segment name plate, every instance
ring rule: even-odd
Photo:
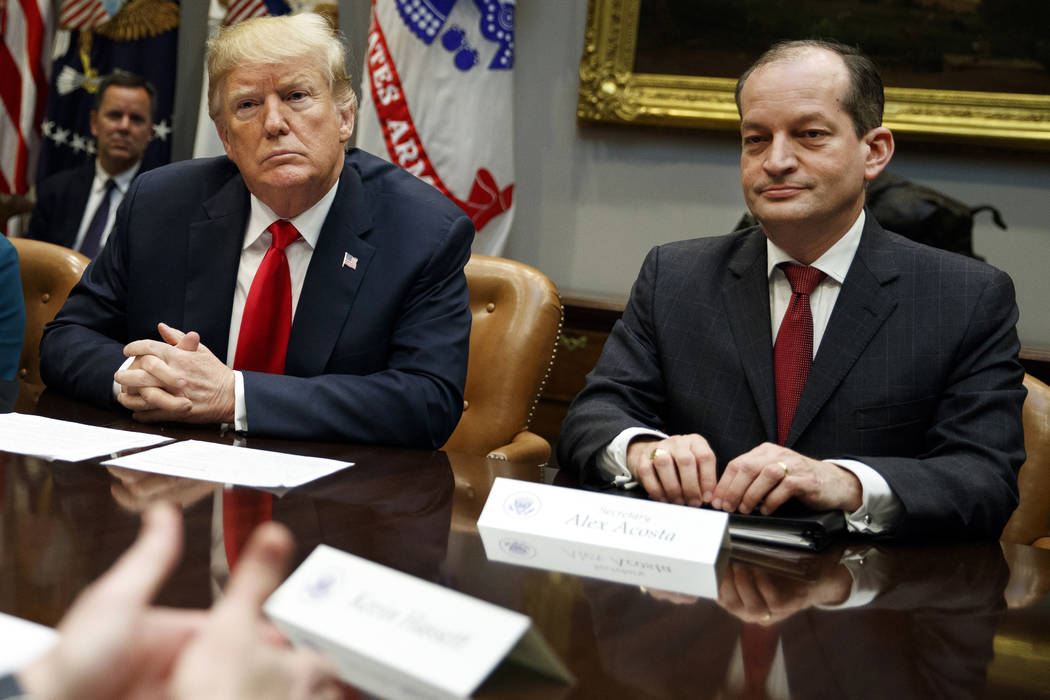
[[[267,615],[292,643],[319,650],[338,666],[342,679],[363,691],[385,698],[461,698],[470,696],[505,658],[571,684],[572,676],[533,627],[528,617],[324,545],[319,545],[293,574],[274,592],[263,607]]]
[[[477,524],[487,556],[492,560],[715,599],[718,594],[718,570],[723,560],[719,555],[729,542],[727,513],[501,478],[496,478]]]

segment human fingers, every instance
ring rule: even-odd
[[[693,446],[689,440],[684,438],[676,439],[677,437],[668,441],[668,448],[675,471],[673,475],[675,485],[681,489],[671,500],[678,505],[687,505],[699,507],[702,501],[702,495],[700,490],[699,465]]]
[[[633,440],[629,445],[627,451],[627,466],[630,473],[642,486],[652,499],[662,501],[666,499],[652,463],[653,453],[660,441],[652,438],[642,438]]]
[[[705,502],[710,502],[712,493],[717,483],[717,460],[708,442],[697,433],[679,436],[673,436],[672,441],[675,459],[679,466],[684,497],[689,505],[698,506]]]
[[[127,393],[137,393],[143,387],[165,387],[164,383],[158,377],[143,369],[140,364],[139,368],[132,367],[114,372],[114,381],[120,385],[122,390]]]
[[[137,414],[162,414],[165,416],[154,420],[179,420],[192,410],[192,401],[186,397],[173,395],[164,389],[157,387],[142,387],[137,393],[131,394],[123,391],[117,395],[117,400],[121,405]],[[148,420],[144,422],[152,422]]]
[[[783,460],[779,460],[774,463],[767,462],[761,466],[755,465],[752,470],[753,477],[751,481],[746,487],[736,508],[740,513],[747,514],[760,507],[763,514],[767,514],[776,508],[770,504],[778,498],[777,493],[780,492],[781,497],[786,490],[786,480],[789,476],[789,468]]]
[[[268,522],[256,528],[249,540],[228,583],[224,597],[216,606],[216,614],[221,616],[228,614],[259,616],[262,605],[284,579],[289,563],[294,552],[294,540],[288,529],[278,523]]]
[[[123,350],[125,357],[137,357],[149,355],[154,355],[164,359],[168,357],[174,347],[164,342],[150,339],[140,339],[127,344]]]
[[[287,665],[292,671],[293,683],[288,697],[294,700],[337,700],[344,697],[342,686],[338,678],[338,670],[332,662],[312,650],[300,649],[287,652]]]
[[[717,601],[719,605],[732,614],[736,615],[742,610],[743,606],[740,596],[737,591],[736,576],[736,568],[733,561],[726,567],[720,582]]]
[[[714,492],[713,506],[727,512],[750,512],[784,476],[785,468],[777,464],[778,452],[782,447],[765,443],[727,462],[725,471],[719,480]],[[740,508],[747,494],[747,511]]]
[[[137,368],[151,376],[154,384],[146,384],[165,387],[174,392],[180,392],[184,389],[186,382],[183,371],[176,365],[184,355],[177,349],[172,349],[164,358],[154,355],[144,355],[136,358]]]
[[[650,461],[666,502],[680,505],[684,504],[682,476],[691,472],[695,472],[695,464],[690,453],[679,450],[672,452],[675,447],[671,441],[665,440],[658,443],[650,453]],[[688,461],[684,465],[677,460],[681,458]]]
[[[95,602],[104,602],[116,609],[146,607],[174,567],[182,551],[182,525],[180,513],[169,504],[158,503],[147,510],[143,515],[140,533],[133,544],[102,577],[89,587],[87,595]]]
[[[735,591],[739,599],[739,606],[735,614],[742,620],[754,622],[769,622],[772,618],[772,612],[768,602],[756,585],[753,568],[742,564],[732,563],[731,567],[735,567]]]
[[[174,346],[179,349],[190,351],[195,351],[200,343],[200,336],[196,331],[186,332],[181,331],[162,322],[158,324],[158,331],[164,341],[170,345]]]

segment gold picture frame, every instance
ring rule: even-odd
[[[640,0],[589,0],[583,55],[580,62],[577,117],[586,121],[728,130],[737,130],[739,122],[734,98],[735,78],[634,73]],[[897,134],[932,140],[962,141],[1040,150],[1050,149],[1050,95],[886,87],[885,124]]]

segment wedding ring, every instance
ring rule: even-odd
[[[669,454],[666,450],[660,447],[653,449],[650,455],[650,460],[653,461],[659,456]]]
[[[775,463],[783,469],[783,475],[785,478],[790,474],[788,466],[781,461],[778,461]]]

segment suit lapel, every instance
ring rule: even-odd
[[[226,361],[233,300],[245,229],[250,208],[248,192],[240,175],[235,172],[234,176],[211,198],[203,203],[203,218],[190,226],[186,263],[186,280],[184,330],[198,330],[203,341],[221,361]]]
[[[776,441],[775,389],[770,321],[768,277],[766,270],[765,238],[760,229],[747,235],[739,249],[730,260],[722,295],[734,341],[768,439]]]
[[[886,234],[868,211],[860,244],[840,292],[799,402],[786,445],[792,446],[843,380],[881,326],[897,306],[897,302],[887,285],[897,277],[891,251],[885,249]]]
[[[372,214],[360,176],[347,159],[342,171],[336,196],[324,223],[309,265],[291,329],[285,367],[285,374],[301,376],[315,376],[323,373],[376,250],[360,237],[372,227]],[[347,257],[357,258],[353,265],[343,263]]]

